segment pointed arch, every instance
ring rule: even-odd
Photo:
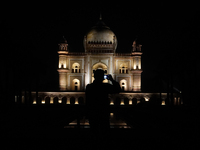
[[[78,79],[73,79],[72,82],[72,90],[77,91],[81,90],[80,89],[80,80]]]
[[[128,65],[126,63],[122,63],[120,66],[119,71],[120,74],[127,74],[128,72]]]
[[[80,73],[80,64],[78,63],[73,63],[72,66],[72,73]]]
[[[127,84],[127,80],[123,79],[121,81],[120,79],[120,84],[122,91],[127,91],[127,87],[128,89]]]
[[[92,68],[96,70],[96,69],[100,69],[104,70],[107,69],[107,65],[101,62],[98,62],[94,64]]]

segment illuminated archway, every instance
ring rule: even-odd
[[[80,64],[78,63],[73,63],[72,68],[72,73],[80,73]]]
[[[119,72],[121,74],[127,74],[128,72],[128,68],[127,64],[124,64],[124,63],[120,65]]]
[[[72,90],[77,91],[81,90],[80,89],[80,80],[76,79],[75,78],[72,82]]]
[[[124,79],[120,81],[120,84],[122,91],[127,91],[127,81]]]

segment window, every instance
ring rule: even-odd
[[[122,91],[125,91],[125,84],[123,80],[122,82],[122,86],[121,87]]]
[[[78,84],[79,83],[75,82],[75,91],[79,90],[78,89]]]
[[[80,89],[80,80],[78,79],[74,79],[72,82],[72,90],[77,91],[81,90]]]
[[[75,66],[75,73],[79,72],[78,71],[78,66]]]
[[[119,72],[121,74],[128,74],[128,68],[125,64],[121,64],[123,65],[120,65]]]
[[[80,64],[76,63],[75,62],[72,66],[72,73],[80,73]]]
[[[125,71],[125,67],[122,67],[121,70],[122,73],[125,73],[126,69]]]
[[[127,91],[127,80],[124,79],[120,81],[120,84],[122,91]]]
[[[67,44],[61,44],[60,46],[60,50],[67,50]]]

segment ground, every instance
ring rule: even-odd
[[[183,148],[184,149],[196,149],[199,144],[199,129],[198,110],[195,108],[183,106],[177,107],[155,106],[142,106],[125,108],[116,108],[128,123],[132,125],[132,129],[111,129],[103,138],[99,138],[92,134],[89,129],[80,129],[76,128],[72,129],[65,129],[62,127],[72,120],[76,117],[77,107],[53,106],[37,106],[33,107],[23,106],[12,106],[4,110],[2,119],[3,124],[2,128],[4,132],[1,135],[5,141],[4,143],[7,147],[7,149],[19,149],[23,148],[30,149],[45,149],[49,148],[54,149],[66,149],[70,148],[81,149],[108,149],[112,148],[119,149],[132,149],[137,148],[144,149],[148,148],[171,149]],[[80,112],[83,111],[79,109]]]

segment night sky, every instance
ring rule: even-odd
[[[197,4],[168,4],[164,3],[148,4],[112,4],[96,2],[93,4],[88,5],[86,4],[63,4],[61,3],[56,6],[51,6],[47,5],[41,6],[38,4],[28,4],[18,7],[14,6],[9,6],[4,13],[5,14],[1,20],[1,37],[2,41],[1,51],[2,77],[1,81],[5,84],[13,84],[13,89],[28,89],[35,90],[37,85],[39,90],[58,90],[58,75],[57,71],[58,61],[58,55],[57,53],[59,40],[60,41],[64,35],[68,42],[70,51],[84,51],[83,46],[83,37],[98,20],[101,11],[103,20],[117,36],[118,42],[117,52],[130,52],[132,48],[132,43],[137,37],[137,42],[143,45],[142,48],[143,53],[142,58],[142,87],[143,91],[156,91],[159,87],[159,79],[162,79],[163,91],[169,78],[173,77],[173,83],[176,88],[183,90],[187,85],[194,86],[195,78],[197,75],[197,52],[199,40],[199,13],[196,8]],[[189,82],[187,78],[192,78],[193,80]],[[187,72],[189,67],[192,73]]]

